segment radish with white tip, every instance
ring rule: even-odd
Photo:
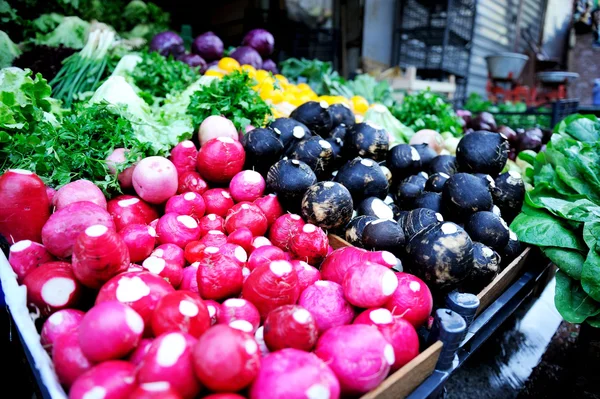
[[[260,324],[260,315],[256,307],[252,303],[245,299],[241,298],[230,298],[221,303],[220,310],[217,320],[218,324],[226,324],[233,328],[252,334],[257,330]]]
[[[57,338],[53,346],[52,353],[52,359],[56,373],[60,382],[68,388],[72,385],[77,378],[88,370],[92,368],[93,364],[84,354],[80,346],[78,332],[74,330],[61,335]]]
[[[393,271],[381,265],[369,262],[353,265],[346,273],[343,280],[343,285],[344,295],[349,302],[355,306],[363,308],[380,307],[384,305],[391,297],[398,285],[398,281]]]
[[[200,125],[198,133],[198,138],[201,146],[207,143],[209,140],[219,138],[226,138],[236,140],[238,140],[238,133],[232,121],[220,115],[210,115]]]
[[[217,324],[219,315],[220,315],[221,309],[221,304],[213,300],[204,300],[205,303],[207,307],[211,321],[211,325],[213,325]]]
[[[225,217],[229,209],[234,206],[235,203],[229,191],[225,189],[221,188],[214,188],[206,191],[202,194],[203,199],[205,203],[206,211],[207,214],[214,214],[223,217]]]
[[[179,287],[183,278],[183,269],[178,262],[153,256],[151,256],[143,261],[142,266],[144,270],[161,277],[169,283],[175,288]]]
[[[242,268],[234,261],[220,253],[219,248],[215,247],[207,247],[204,251],[206,256],[200,259],[197,274],[197,280],[199,293],[201,298],[217,300],[222,300],[229,297],[236,296],[241,292],[243,283]]]
[[[151,205],[137,197],[129,195],[121,195],[110,200],[107,204],[107,210],[114,220],[117,232],[129,225],[136,224],[144,224],[148,225],[154,220],[158,218],[158,213]]]
[[[149,349],[154,339],[148,338],[144,338],[140,340],[140,341],[137,347],[128,357],[128,361],[136,366],[140,365],[142,361]]]
[[[159,381],[157,382],[143,383],[137,387],[135,391],[134,390],[128,399],[182,399],[181,395],[174,389],[171,386],[168,382],[164,381]]]
[[[202,237],[210,231],[215,230],[225,232],[225,226],[224,228],[225,221],[222,217],[215,214],[208,214],[203,217],[198,221],[198,225],[200,230],[200,236]]]
[[[184,250],[175,244],[168,243],[157,246],[152,252],[151,256],[164,259],[168,262],[174,263],[183,268],[185,264]]]
[[[57,261],[42,264],[37,268],[31,271],[24,279],[23,284],[27,289],[28,304],[38,309],[43,316],[49,315],[58,310],[74,307],[79,301],[82,291],[81,285],[73,273],[70,263]]]
[[[56,260],[46,249],[42,244],[28,240],[22,240],[15,243],[10,247],[9,254],[9,263],[12,269],[17,275],[17,281],[22,282],[26,275],[41,264]]]
[[[101,190],[92,182],[84,179],[80,179],[69,183],[61,187],[56,193],[53,198],[53,203],[55,210],[59,210],[72,203],[86,201],[94,203],[104,209],[107,209],[107,202],[105,197]]]
[[[302,260],[314,266],[317,266],[324,260],[328,253],[329,245],[327,234],[319,227],[312,224],[306,224],[290,239],[290,251],[295,259]]]
[[[234,244],[230,243],[226,243],[219,247],[220,252],[225,256],[229,257],[230,259],[235,261],[240,267],[244,267],[248,261],[248,257],[246,252],[241,246]]]
[[[228,183],[235,174],[243,170],[246,156],[244,148],[240,142],[232,138],[226,137],[213,138],[202,144],[198,154],[196,168],[201,177],[209,182],[222,184]]]
[[[114,360],[101,363],[88,370],[76,379],[69,392],[69,399],[128,399],[136,387],[136,369],[134,365],[128,362],[120,360]]]
[[[193,192],[201,195],[208,190],[208,184],[201,178],[199,173],[195,171],[188,171],[178,175],[178,186],[177,193],[182,194],[188,192]]]
[[[314,318],[321,334],[332,327],[350,324],[355,316],[354,308],[345,298],[341,285],[331,281],[327,281],[319,280],[305,289],[299,297],[298,304],[308,310]]]
[[[152,317],[151,322],[152,330],[156,337],[164,333],[178,331],[187,333],[196,338],[203,334],[210,326],[210,317],[206,306],[202,300],[198,295],[191,292],[181,291],[175,291],[162,297],[158,303]]]
[[[178,178],[177,171],[174,164],[166,158],[159,156],[152,156],[143,159],[137,164],[133,172],[132,179],[134,189],[139,197],[152,204],[159,204],[163,203],[169,198],[176,194],[178,186]]]
[[[264,339],[266,344],[270,351],[277,351],[286,348],[293,348],[309,352],[313,349],[319,336],[319,331],[315,319],[308,310],[298,305],[284,305],[273,310],[268,314],[264,324]]]
[[[192,171],[196,171],[196,163],[198,150],[196,148],[194,143],[190,140],[184,140],[176,145],[171,151],[170,156],[170,160],[174,165],[178,175],[180,175],[186,172]]]
[[[229,190],[234,201],[239,202],[246,201],[251,202],[256,200],[263,195],[266,185],[264,178],[258,172],[251,170],[245,170],[236,174],[229,183]]]
[[[290,250],[291,240],[303,227],[305,223],[299,215],[287,213],[289,214],[284,214],[275,220],[270,229],[269,234],[269,240],[276,246],[286,251]]]
[[[279,260],[286,260],[287,257],[284,251],[277,247],[272,245],[265,245],[257,248],[252,252],[248,260],[247,265],[248,269],[251,271],[264,264],[268,264],[272,261]]]
[[[85,313],[82,311],[74,309],[63,309],[52,314],[44,323],[40,335],[40,339],[42,346],[51,354],[53,345],[59,336],[77,330]]]
[[[154,228],[151,227],[144,224],[134,224],[127,226],[118,232],[128,249],[130,260],[133,263],[142,261],[148,257],[151,254],[155,247],[157,234]]]
[[[314,267],[303,261],[296,260],[292,260],[291,263],[296,271],[298,276],[299,286],[299,292],[301,293],[309,286],[313,284],[317,281],[321,279],[321,275],[318,269]]]
[[[183,215],[179,215],[175,213],[167,213],[159,219],[156,229],[158,236],[158,241],[160,244],[171,243],[183,248],[190,242],[200,239],[200,229],[197,222],[191,216]]]
[[[276,194],[272,193],[256,199],[252,202],[258,206],[267,218],[267,220],[270,227],[280,216],[284,214],[284,210]]]
[[[197,221],[205,214],[206,208],[204,200],[202,196],[193,192],[186,192],[169,198],[165,206],[165,213],[175,213],[181,215],[189,215]]]
[[[226,219],[225,220],[225,228],[228,233],[232,233],[238,229],[245,227],[251,230],[254,236],[263,236],[266,232],[268,228],[268,222],[266,217],[262,212],[259,207],[250,202],[240,202],[228,210]]]

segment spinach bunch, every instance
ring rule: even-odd
[[[535,187],[526,194],[522,211],[512,223],[511,228],[523,242],[539,246],[548,258],[559,267],[556,282],[555,305],[566,321],[573,323],[587,323],[595,327],[600,327],[600,121],[594,116],[571,115],[558,125],[546,149],[535,157],[533,168],[526,170]]]

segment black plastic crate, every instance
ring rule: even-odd
[[[524,112],[491,112],[495,116],[496,122],[500,125],[506,125],[513,128],[522,128],[526,129],[538,126],[542,128],[552,129],[564,119],[568,116],[578,112],[579,104],[579,99],[564,99],[539,107],[530,107]]]

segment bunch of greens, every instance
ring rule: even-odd
[[[289,58],[280,64],[281,74],[285,76],[289,80],[296,83],[306,82],[317,95],[341,95],[349,99],[353,94],[345,85],[345,81],[333,68],[332,63],[321,61],[317,59],[311,60],[305,59]]]
[[[461,126],[460,119],[456,114],[451,104],[447,102],[440,96],[433,93],[428,89],[415,94],[405,96],[402,103],[391,108],[392,114],[402,123],[416,131],[423,129],[431,129],[441,133],[446,132],[450,132],[453,136],[457,137],[461,135],[463,131]]]
[[[600,121],[594,116],[574,115],[567,118],[557,126],[545,151],[538,153],[533,162],[533,169],[526,170],[534,185],[533,190],[527,192],[522,212],[511,224],[511,228],[523,242],[539,246],[547,257],[560,268],[556,278],[555,305],[566,321],[573,323],[586,323],[600,328]]]
[[[4,68],[12,65],[13,60],[19,56],[22,53],[18,46],[14,43],[6,33],[0,30],[0,68]]]
[[[541,113],[549,113],[547,108],[541,107],[535,110],[538,114],[528,114],[529,110],[526,103],[522,102],[512,102],[508,101],[496,105],[489,101],[483,99],[478,93],[471,93],[465,104],[464,109],[470,111],[474,114],[485,112],[489,112],[493,114],[498,126],[504,125],[513,128],[518,128],[529,129],[539,126],[547,128],[551,128],[551,119],[550,115],[538,115]],[[512,115],[514,114],[523,114],[521,115]]]
[[[371,122],[385,129],[390,136],[390,147],[397,144],[408,144],[415,131],[404,125],[393,116],[387,107],[381,104],[374,104],[366,113],[364,119],[366,121]]]
[[[74,16],[64,17],[62,15],[51,13],[53,14],[44,14],[32,22],[38,29],[35,38],[32,40],[34,44],[55,47],[62,46],[75,49],[82,49],[86,42],[87,36],[90,30],[90,23]]]
[[[244,131],[245,127],[249,125],[256,127],[261,127],[266,123],[268,118],[272,115],[270,107],[264,102],[257,92],[251,88],[257,83],[245,72],[236,71],[225,76],[221,79],[214,79],[209,84],[201,86],[191,96],[186,114],[191,115],[193,125],[198,127],[203,120],[212,115],[221,115],[232,121],[238,131]]]
[[[377,81],[375,78],[368,74],[359,74],[354,79],[346,82],[345,86],[355,95],[361,96],[366,99],[370,103],[379,103],[389,107],[389,106],[393,105],[394,101],[392,97],[392,89],[387,81]]]

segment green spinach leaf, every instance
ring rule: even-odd
[[[583,251],[585,246],[573,231],[563,225],[559,219],[553,216],[547,215],[529,215],[522,213],[513,220],[510,227],[517,235],[520,241],[539,246],[552,246],[573,249]]]
[[[581,280],[581,276],[583,265],[585,261],[585,256],[581,254],[581,252],[575,250],[555,247],[547,247],[543,249],[544,254],[557,266],[566,274],[570,277],[577,280]]]
[[[578,281],[571,278],[561,271],[558,271],[556,275],[555,302],[556,307],[559,312],[566,321],[572,323],[582,323],[588,318],[600,315],[600,303],[596,302],[586,294]]]
[[[583,265],[581,277],[581,283],[583,288],[587,294],[597,301],[600,301],[600,256],[595,247],[590,249],[586,260]]]

